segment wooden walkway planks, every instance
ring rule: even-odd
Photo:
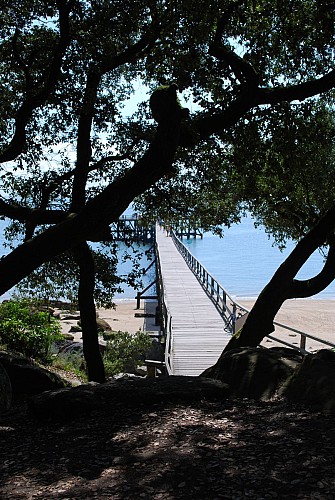
[[[172,317],[172,363],[174,375],[188,375],[197,376],[216,362],[223,349],[231,337],[224,329],[225,324],[223,319],[176,247],[172,238],[167,236],[165,230],[157,228],[156,235],[157,249],[158,249],[166,304]]]

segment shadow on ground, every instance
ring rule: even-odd
[[[100,410],[67,423],[58,421],[39,422],[28,415],[23,403],[0,417],[0,450],[1,478],[0,495],[2,499],[58,499],[75,498],[124,499],[144,498],[151,499],[252,499],[273,498],[298,499],[333,499],[335,488],[334,469],[335,417],[328,417],[282,401],[260,402],[238,400],[230,401],[175,403],[160,403],[136,406],[116,404],[113,410]]]

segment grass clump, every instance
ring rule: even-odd
[[[52,367],[63,372],[65,372],[72,375],[83,382],[87,382],[88,378],[82,357],[76,354],[69,354],[65,356],[58,355],[54,358],[52,362]]]

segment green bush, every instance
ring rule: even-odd
[[[15,351],[21,353],[26,356],[38,359],[44,362],[49,361],[53,342],[61,338],[60,332],[61,332],[60,322],[55,318],[51,317],[48,312],[41,312],[36,309],[32,303],[26,300],[0,302],[0,344],[4,346],[9,350]]]
[[[146,332],[140,331],[135,334],[131,334],[127,332],[118,331],[114,333],[113,337],[107,342],[106,351],[104,355],[104,363],[106,374],[106,376],[113,376],[120,373],[128,372],[132,372],[136,367],[140,365],[146,352],[150,347],[152,343],[150,337]]]

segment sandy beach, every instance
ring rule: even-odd
[[[335,329],[334,324],[335,300],[314,300],[296,299],[294,300],[286,301],[277,315],[275,321],[303,332],[317,337],[335,344]],[[121,300],[116,302],[116,309],[98,309],[99,317],[105,320],[110,325],[113,330],[127,331],[131,333],[141,330],[152,332],[158,332],[159,328],[155,323],[154,317],[156,305],[156,301],[141,301],[141,305],[140,309],[136,309],[136,300]],[[276,326],[276,330],[272,335],[292,344],[298,346],[300,345],[300,334]],[[323,348],[331,348],[331,346],[325,346],[312,339],[307,339],[306,350],[310,352]],[[62,320],[62,328],[64,333],[68,333],[72,325],[77,323],[77,320]],[[262,344],[267,347],[271,347],[279,344],[273,340],[265,339]],[[253,301],[240,301],[241,305],[251,310]],[[81,334],[77,333],[74,340],[80,340]]]
[[[155,325],[155,317],[156,301],[141,301],[140,307],[138,310],[136,300],[116,300],[116,309],[98,309],[98,317],[106,321],[114,331],[125,331],[131,333],[135,333],[140,330],[151,332],[159,332],[159,326]],[[72,326],[77,324],[78,319],[66,319],[62,321],[62,333],[69,333]],[[77,333],[74,333],[75,341],[81,341],[81,332]],[[75,313],[79,316],[79,312]]]
[[[335,300],[293,299],[285,302],[275,318],[275,321],[303,332],[317,337],[335,344],[335,329],[334,325],[335,307]],[[276,330],[272,335],[292,344],[298,346],[300,345],[300,335],[294,332],[276,326]],[[306,344],[306,350],[310,352],[324,348],[331,348],[331,346],[325,346],[312,339],[307,339]],[[261,344],[267,347],[270,347],[279,344],[269,339],[265,339]],[[240,301],[240,305],[250,309],[255,301]]]

